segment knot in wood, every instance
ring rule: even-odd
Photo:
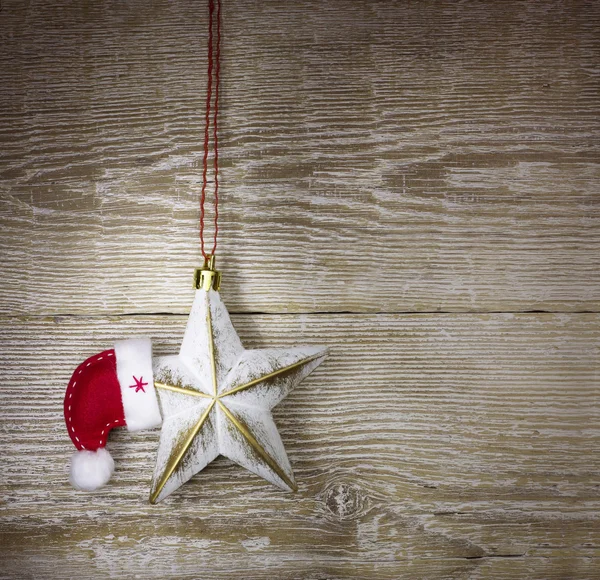
[[[349,520],[358,517],[363,510],[365,498],[361,491],[358,487],[344,483],[340,483],[332,485],[326,489],[323,495],[323,499],[327,512],[331,514],[338,520]]]

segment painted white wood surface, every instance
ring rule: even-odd
[[[158,355],[173,352],[181,342],[186,316],[88,318],[5,319],[2,328],[2,392],[0,450],[2,462],[0,559],[5,573],[49,577],[82,573],[92,576],[192,577],[205,570],[206,577],[363,578],[593,577],[597,570],[600,454],[600,400],[598,386],[600,335],[598,314],[460,315],[237,315],[232,321],[248,348],[329,342],[333,345],[331,356],[273,411],[299,486],[298,494],[286,493],[226,460],[217,460],[162,503],[152,506],[146,503],[159,431],[132,435],[122,430],[111,435],[111,451],[119,467],[108,486],[92,496],[75,492],[68,483],[68,462],[71,446],[59,412],[69,371],[82,357],[104,348],[115,336],[152,335]]]
[[[150,333],[162,355],[177,351],[193,297],[191,274],[200,261],[197,239],[206,22],[203,3],[189,1],[2,0],[0,19],[0,577],[181,578],[598,578],[600,449],[599,108],[600,3],[575,0],[539,2],[356,0],[225,0],[222,122],[222,234],[218,264],[224,274],[222,295],[246,347],[331,344],[332,356],[273,413],[300,486],[291,496],[220,459],[156,507],[146,503],[159,434],[116,433],[109,445],[120,467],[110,485],[91,499],[68,486],[70,445],[62,420],[61,401],[71,371],[82,359],[126,336]]]
[[[600,119],[599,114],[599,2],[452,2],[265,0],[227,0],[224,4],[222,135],[222,233],[219,264],[224,272],[223,293],[231,312],[590,310],[599,306],[600,215],[598,201]],[[198,264],[198,199],[201,179],[206,19],[203,3],[189,0],[110,2],[71,0],[3,0],[0,22],[0,170],[3,271],[0,305],[4,313],[186,313],[192,297],[191,273]]]

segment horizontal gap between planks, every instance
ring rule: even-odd
[[[380,315],[433,316],[438,315],[448,316],[459,315],[471,315],[475,316],[488,315],[503,315],[507,314],[524,315],[531,315],[546,314],[557,315],[561,314],[570,315],[600,314],[600,310],[578,310],[574,311],[558,310],[472,310],[464,311],[460,310],[408,311],[388,311],[358,312],[346,310],[338,311],[282,312],[248,311],[229,311],[229,314],[237,317],[246,316],[270,316],[274,317],[295,316],[351,315],[363,317],[368,317]],[[8,314],[0,315],[0,321],[31,319],[55,318],[59,319],[70,318],[76,319],[103,318],[161,317],[187,318],[189,313],[161,312],[140,313],[134,312],[121,313],[101,312],[94,312],[90,313],[55,313],[33,314]]]

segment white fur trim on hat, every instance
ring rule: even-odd
[[[117,342],[114,348],[116,357],[117,377],[120,386],[126,424],[129,431],[138,431],[160,425],[162,420],[154,386],[152,366],[152,346],[149,338],[137,338]]]

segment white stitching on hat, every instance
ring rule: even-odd
[[[120,419],[116,419],[116,420],[108,422],[105,427],[105,429],[101,432],[101,436],[104,436],[105,431],[112,425],[115,424],[115,425],[119,423],[120,421]],[[101,446],[103,443],[103,439],[102,440],[101,438],[99,442]]]
[[[67,410],[66,417],[70,428],[77,442],[80,443],[82,450],[87,450],[85,446],[81,444],[80,440],[75,433],[75,430],[72,424],[72,417],[71,413],[72,405],[69,405]],[[73,395],[73,390],[77,384],[77,380],[67,386],[67,392],[69,393],[68,397],[69,401]],[[97,355],[85,365],[86,368],[96,361],[102,360],[105,357],[102,355]],[[120,419],[108,422],[101,434],[103,436],[108,427],[112,425],[117,425],[120,421]],[[84,368],[79,368],[77,371],[77,377],[83,372]],[[105,356],[113,356],[114,352],[110,352]],[[99,442],[100,445],[104,444],[102,439]]]

